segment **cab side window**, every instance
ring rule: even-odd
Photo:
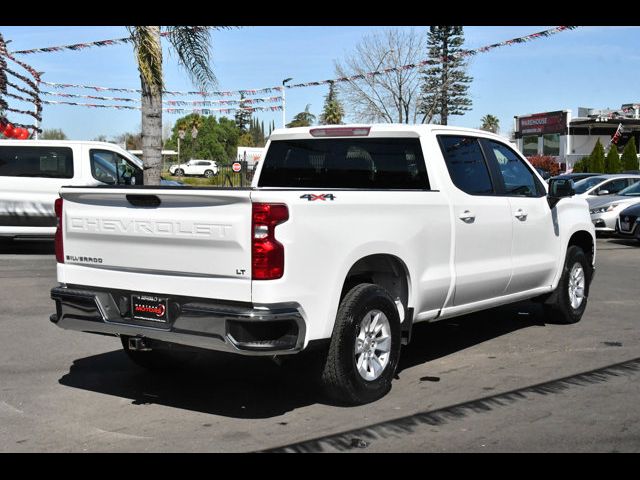
[[[470,137],[453,135],[438,135],[438,140],[451,178],[456,187],[465,192],[472,195],[493,195],[494,191],[487,165],[481,148],[478,139],[474,137]]]
[[[526,166],[524,162],[515,152],[505,145],[491,140],[484,140],[485,145],[494,157],[497,164],[498,170],[504,184],[504,194],[510,196],[516,196],[537,197],[545,195],[544,187],[540,185],[532,171]]]
[[[90,152],[90,161],[91,173],[94,178],[100,182],[112,185],[128,185],[135,184],[135,179],[138,175],[139,169],[130,164],[125,158],[114,152],[106,150],[96,150],[92,149]]]

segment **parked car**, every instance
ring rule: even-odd
[[[111,143],[101,142],[46,140],[0,140],[0,237],[11,238],[54,238],[56,223],[54,204],[61,186],[134,185],[141,185],[143,181],[142,161],[117,145]]]
[[[433,125],[388,125],[287,128],[273,131],[250,188],[222,190],[202,189],[127,189],[63,188],[57,204],[58,224],[56,249],[58,285],[50,291],[57,308],[50,320],[60,328],[118,336],[131,360],[151,369],[172,362],[169,352],[186,345],[247,355],[285,356],[316,348],[323,353],[319,380],[331,396],[344,403],[359,404],[373,401],[388,393],[398,363],[401,345],[410,342],[413,323],[441,320],[532,298],[544,304],[547,320],[570,324],[579,321],[586,309],[595,258],[595,234],[585,199],[573,197],[572,182],[560,179],[549,184],[549,195],[540,175],[503,137],[480,130]]]
[[[586,173],[571,173],[558,175],[554,177],[550,177],[556,179],[569,179],[575,181],[573,182],[577,182],[583,179],[595,176],[603,175],[602,174],[596,173],[588,173],[584,172]]]
[[[640,242],[640,204],[634,204],[621,211],[616,224],[616,231],[619,236],[626,238],[634,238]]]
[[[601,174],[603,175],[593,176],[574,183],[575,194],[581,197],[588,198],[591,196],[611,195],[616,194],[634,183],[640,180],[640,175],[624,174]]]
[[[209,178],[218,174],[219,169],[216,162],[211,160],[205,160],[193,159],[184,164],[172,165],[169,168],[169,174],[177,176],[203,176]]]
[[[640,203],[640,181],[638,181],[615,195],[600,196],[587,198],[590,210],[591,218],[597,232],[607,233],[611,233],[615,232],[616,224],[620,212],[631,205],[636,203]]]
[[[546,181],[553,176],[551,174],[549,171],[539,167],[534,167],[535,169],[545,181]]]

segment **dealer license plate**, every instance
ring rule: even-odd
[[[159,297],[151,295],[145,295],[131,294],[131,302],[132,318],[135,320],[139,320],[150,321],[160,323],[168,323],[168,299],[165,297]]]

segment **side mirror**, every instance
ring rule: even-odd
[[[560,199],[573,196],[575,193],[573,186],[573,181],[569,179],[553,179],[553,178],[549,180],[549,192],[547,197],[550,208],[554,208]]]
[[[607,190],[599,190],[597,194],[597,195],[601,196],[602,195],[608,195],[609,193],[609,191]]]

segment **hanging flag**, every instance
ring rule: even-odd
[[[623,130],[622,123],[620,123],[610,142],[610,146],[612,144],[617,144],[622,134]]]

